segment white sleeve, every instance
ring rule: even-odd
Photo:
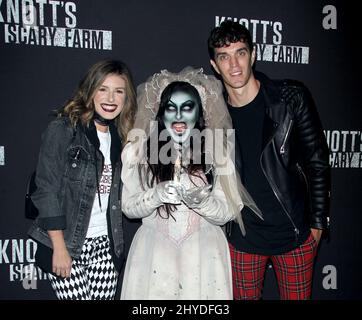
[[[200,209],[195,209],[196,212],[202,216],[208,221],[213,224],[218,225],[222,225],[235,218],[232,212],[229,208],[226,197],[222,189],[220,184],[219,179],[216,179],[214,187],[210,195]]]
[[[142,218],[151,215],[159,205],[159,202],[153,196],[154,192],[154,188],[143,190],[140,181],[139,172],[135,154],[135,149],[131,143],[127,143],[122,152],[122,170],[121,177],[123,185],[122,194],[122,210],[125,215],[130,218]]]

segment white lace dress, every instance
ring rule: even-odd
[[[144,191],[141,187],[138,176],[138,169],[132,160],[129,144],[124,149],[122,156],[123,165],[122,174],[123,187],[122,198],[122,205],[123,211],[129,218],[142,218],[142,224],[135,235],[128,254],[122,287],[121,299],[133,300],[164,299],[170,300],[185,299],[195,300],[206,299],[232,299],[232,282],[230,256],[227,241],[220,226],[233,218],[227,209],[226,199],[217,181],[210,200],[200,214],[189,209],[182,203],[173,214],[175,220],[171,217],[167,219],[162,218],[158,215],[156,210],[151,210],[150,196],[152,189]],[[181,183],[191,186],[191,182],[187,174],[181,174]],[[205,184],[198,177],[196,184]]]

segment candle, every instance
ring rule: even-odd
[[[174,167],[174,174],[173,181],[176,182],[180,182],[181,170],[181,156],[179,152],[175,162]]]

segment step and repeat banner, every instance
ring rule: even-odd
[[[360,48],[358,50],[359,13],[353,2],[341,1],[258,0],[156,1],[81,0],[77,1],[31,0],[0,0],[0,243],[0,299],[55,299],[45,274],[33,265],[37,245],[26,236],[31,222],[24,217],[24,198],[27,179],[36,166],[41,134],[51,119],[52,110],[60,107],[72,95],[79,81],[90,65],[101,59],[112,58],[123,60],[129,65],[137,85],[162,68],[177,72],[186,66],[203,67],[206,73],[212,73],[207,52],[207,40],[210,30],[226,19],[231,19],[247,26],[251,32],[257,51],[256,69],[274,78],[292,78],[304,82],[310,90],[318,108],[330,149],[330,162],[332,169],[332,183],[329,239],[321,243],[315,267],[313,289],[313,299],[362,299],[362,255],[361,236],[362,119],[361,104],[362,98],[359,75],[361,64]],[[265,280],[264,299],[278,299],[274,273],[270,266]],[[140,222],[126,220],[125,225],[127,249]]]

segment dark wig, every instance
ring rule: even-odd
[[[190,84],[191,83],[180,81],[176,81],[169,84],[162,93],[160,104],[156,119],[158,127],[158,131],[156,131],[158,144],[158,151],[172,139],[168,134],[167,141],[161,141],[159,138],[160,133],[164,130],[166,130],[163,119],[166,107],[173,93],[177,91],[181,91],[189,94],[195,97],[199,107],[199,117],[195,125],[194,129],[198,129],[201,133],[205,127],[201,99],[199,94],[195,87]],[[165,181],[172,180],[174,173],[174,164],[176,159],[172,159],[171,163],[163,164],[160,161],[156,164],[150,162],[152,152],[156,152],[155,150],[151,150],[150,145],[151,136],[147,142],[147,160],[148,164],[145,177],[147,187],[153,187],[158,183]],[[190,141],[190,160],[188,165],[182,168],[190,175],[200,177],[200,171],[205,171],[205,165],[204,146],[205,142],[203,138],[201,138],[201,150],[193,150],[193,139],[191,136]],[[163,204],[167,214],[166,218],[173,217],[172,214],[176,209],[176,205],[167,204]],[[192,154],[195,152],[201,152],[201,163],[194,163]],[[157,208],[158,213],[161,217],[160,208]],[[177,153],[171,153],[171,149],[169,156]],[[142,180],[142,175],[140,170],[141,182]]]

